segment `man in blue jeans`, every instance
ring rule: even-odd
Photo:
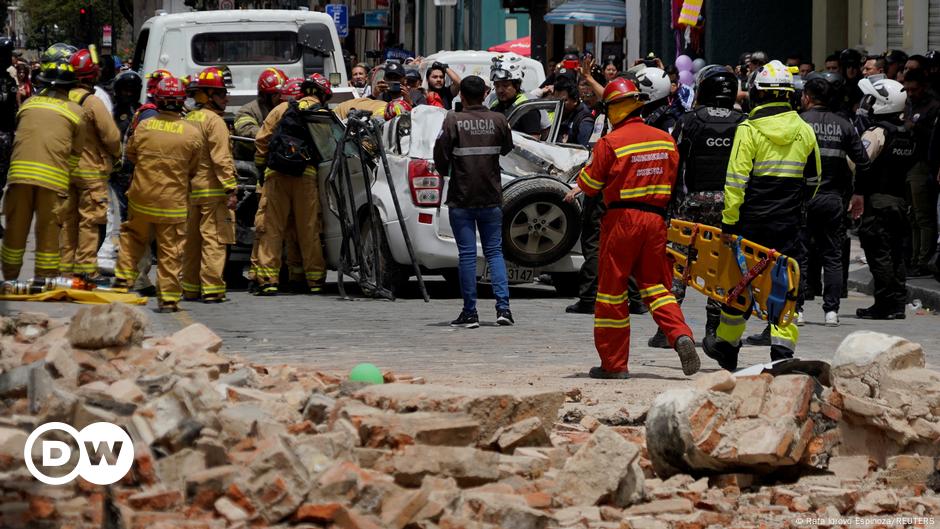
[[[459,317],[450,324],[456,327],[479,328],[479,319],[476,307],[477,296],[476,273],[476,230],[480,232],[483,251],[489,267],[493,291],[496,298],[497,324],[513,326],[514,322],[509,306],[508,280],[502,253],[501,231],[502,227],[502,193],[499,158],[513,149],[511,129],[505,116],[487,109],[482,105],[486,89],[483,79],[477,76],[469,76],[460,81],[460,95],[463,106],[462,112],[448,112],[434,147],[434,160],[439,174],[450,176],[449,187],[446,203],[449,209],[449,217],[458,247],[460,284],[464,305]]]

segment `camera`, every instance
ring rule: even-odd
[[[644,59],[643,62],[646,67],[657,67],[658,65],[656,60],[654,59]]]
[[[395,81],[397,82],[390,82],[389,85],[389,89],[388,89],[390,94],[401,94],[402,90],[402,86],[401,82]]]

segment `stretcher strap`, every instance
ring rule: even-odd
[[[697,223],[693,225],[691,233],[690,243],[688,247],[685,267],[683,271],[683,283],[688,284],[690,283],[692,272],[692,265],[697,259],[697,251],[695,245],[699,230],[699,224]]]
[[[784,312],[784,308],[790,290],[787,272],[788,258],[782,255],[777,258],[776,263],[772,272],[772,287],[770,295],[767,300],[767,305],[768,321],[775,325],[779,325]]]
[[[740,247],[740,242],[742,238],[739,235],[732,243],[732,248],[742,274],[742,278],[736,286],[732,289],[727,298],[726,303],[729,304],[741,294],[745,288],[749,289],[754,308],[758,315],[763,317],[764,312],[757,301],[751,288],[751,284],[755,278],[763,272],[778,255],[774,250],[770,250],[766,256],[755,264],[751,269],[747,268],[745,257]]]

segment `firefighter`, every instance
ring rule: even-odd
[[[250,138],[256,137],[264,120],[272,109],[281,102],[279,89],[288,78],[286,74],[278,68],[271,67],[265,69],[259,76],[257,83],[257,98],[241,107],[235,116],[234,129],[235,135]],[[246,143],[238,142],[235,152],[239,154],[239,159],[250,159],[254,151]]]
[[[874,285],[874,305],[856,310],[857,318],[887,320],[904,319],[907,296],[904,260],[905,256],[904,239],[909,230],[907,221],[906,182],[897,176],[906,174],[917,162],[915,132],[905,127],[902,117],[908,96],[902,84],[889,79],[882,79],[873,83],[868,80],[861,80],[858,85],[863,94],[860,107],[867,110],[873,125],[863,134],[862,139],[871,161],[869,173],[859,175],[852,201],[853,218],[861,218],[858,235],[873,277]]]
[[[801,238],[806,200],[815,193],[815,189],[808,188],[807,177],[818,182],[821,167],[820,154],[813,129],[790,107],[789,98],[794,89],[792,74],[781,62],[773,60],[752,72],[748,96],[752,108],[747,121],[741,123],[736,130],[724,186],[724,208],[722,214],[722,241],[730,246],[736,235],[784,254],[801,262],[803,249]],[[732,371],[736,370],[742,335],[751,312],[723,306],[716,336],[705,336],[703,343],[706,354],[717,361],[722,368]],[[792,357],[798,340],[798,328],[794,323],[785,326],[771,325],[771,359],[776,360]]]
[[[35,269],[34,275],[38,277],[53,277],[57,275],[60,261],[59,246],[60,222],[58,216],[62,203],[68,195],[71,172],[77,167],[83,147],[82,108],[69,100],[68,91],[77,83],[69,58],[75,49],[69,46],[57,44],[44,51],[39,81],[47,87],[39,94],[31,97],[20,107],[9,171],[9,182],[4,204],[6,231],[0,250],[3,275],[6,280],[16,280],[19,276],[25,252],[27,237],[34,215],[36,219],[35,234],[36,238]]]
[[[0,200],[3,196],[3,192],[6,182],[13,142],[17,111],[18,107],[17,92],[18,88],[16,79],[7,71],[13,62],[14,40],[3,35],[0,39]],[[4,231],[2,223],[0,223],[0,239],[2,239]]]
[[[291,176],[266,167],[269,153],[268,147],[281,120],[288,111],[290,103],[284,102],[269,113],[256,138],[256,163],[265,180],[264,194],[259,205],[265,218],[259,242],[256,295],[277,295],[283,243],[289,218],[292,213],[301,252],[304,275],[311,293],[321,293],[324,284],[326,267],[320,241],[320,220],[317,166],[308,165],[301,176]],[[313,73],[300,85],[304,96],[296,102],[300,110],[313,109],[326,103],[333,94],[329,81],[319,74]]]
[[[230,143],[230,133],[222,116],[228,103],[228,88],[232,87],[228,70],[209,66],[187,88],[195,102],[195,109],[186,114],[186,119],[200,131],[203,147],[198,170],[190,185],[186,238],[183,249],[183,267],[182,284],[184,299],[192,301],[200,299],[207,303],[217,303],[225,301],[226,286],[223,277],[227,245],[235,243],[235,228],[234,209],[237,203],[235,169]]]
[[[722,66],[712,65],[702,69],[696,79],[697,107],[681,116],[672,133],[676,140],[679,152],[679,178],[674,218],[716,227],[721,225],[721,215],[724,204],[724,188],[726,171],[736,128],[746,117],[734,108],[738,85],[738,80],[734,73]],[[706,305],[706,335],[715,335],[720,317],[720,303],[709,298]],[[660,328],[647,344],[651,347],[668,348],[668,341]],[[682,304],[686,291],[686,283],[674,278],[672,287],[678,303]]]
[[[159,114],[141,122],[126,146],[126,155],[135,165],[134,177],[128,192],[129,219],[121,225],[120,250],[113,286],[117,289],[129,288],[138,275],[137,264],[153,239],[156,238],[158,271],[157,278],[158,312],[177,312],[182,294],[180,280],[182,252],[186,228],[189,183],[198,171],[203,145],[199,130],[180,116],[187,95],[182,81],[171,76],[162,78],[155,87],[153,97]]]
[[[101,227],[107,223],[108,197],[108,181],[114,160],[120,156],[121,146],[120,132],[104,102],[92,93],[100,71],[96,56],[89,49],[82,49],[72,55],[70,62],[79,85],[70,91],[69,98],[83,108],[84,146],[77,168],[72,172],[67,201],[63,207],[60,255],[60,272],[64,274],[84,275],[94,277],[98,275],[97,258]]]
[[[678,155],[675,143],[668,134],[644,124],[640,115],[643,95],[633,82],[618,77],[606,86],[603,97],[613,130],[594,146],[592,162],[579,173],[576,187],[565,196],[571,202],[582,191],[588,195],[602,193],[608,210],[602,219],[598,286],[594,324],[595,346],[601,359],[601,367],[590,368],[589,375],[593,378],[618,379],[629,378],[628,364],[630,332],[630,314],[628,304],[628,283],[631,276],[635,277],[643,298],[658,325],[665,330],[668,339],[679,355],[684,374],[691,375],[698,371],[700,363],[690,329],[685,323],[680,307],[666,285],[671,285],[671,267],[666,257],[666,209],[677,174]]]

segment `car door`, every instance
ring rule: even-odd
[[[513,108],[508,116],[509,123],[512,128],[524,115],[530,112],[546,112],[551,122],[548,136],[545,141],[551,143],[555,143],[559,135],[561,127],[561,119],[556,119],[561,116],[563,101],[552,99],[539,99],[527,101]]]

